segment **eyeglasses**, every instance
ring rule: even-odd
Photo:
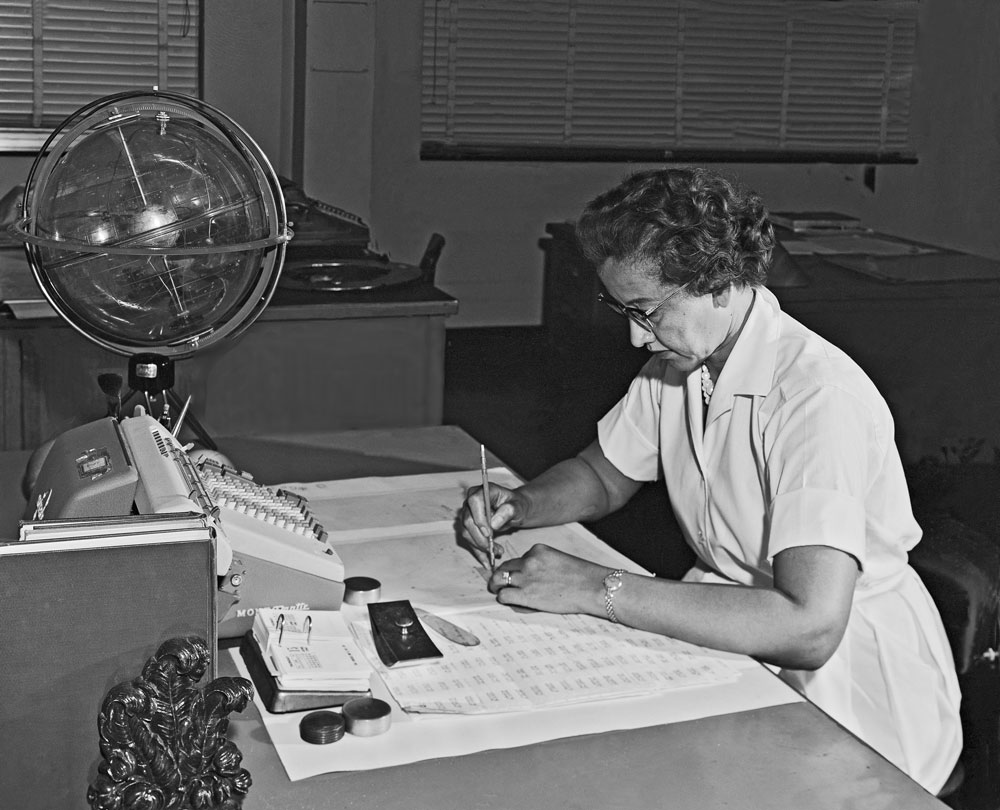
[[[649,318],[668,301],[684,289],[685,285],[681,285],[651,307],[645,310],[632,306],[623,305],[608,294],[602,291],[598,293],[598,299],[618,314],[626,317],[646,331],[653,332],[655,327]]]

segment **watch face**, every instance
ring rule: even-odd
[[[607,575],[604,580],[604,586],[607,591],[614,591],[621,587],[622,583],[621,574],[613,572]]]

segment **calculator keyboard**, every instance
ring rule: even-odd
[[[276,529],[323,542],[327,540],[327,534],[323,527],[310,512],[307,501],[294,493],[268,487],[254,481],[251,474],[220,465],[212,460],[204,460],[196,466],[207,492],[216,506],[223,510],[246,516]]]

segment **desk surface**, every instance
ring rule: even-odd
[[[433,807],[439,810],[477,808],[642,808],[659,807],[832,808],[875,807],[886,810],[945,806],[807,702],[796,703],[657,727],[586,736],[366,772],[325,775],[290,783],[253,706],[231,718],[231,736],[242,752],[254,783],[244,806],[249,810],[305,810],[318,807],[395,808]],[[478,443],[456,427],[433,427],[401,430],[374,430],[297,436],[218,439],[221,448],[264,483],[469,469],[478,461]],[[0,453],[0,485],[15,493],[27,452]],[[8,535],[24,503],[5,497],[0,536]],[[236,674],[227,652],[219,659],[221,674]]]

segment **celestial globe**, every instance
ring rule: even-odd
[[[60,316],[88,339],[116,353],[128,355],[151,352],[171,358],[182,357],[244,331],[264,309],[276,288],[290,234],[279,180],[263,152],[237,123],[215,108],[195,98],[167,92],[126,92],[101,98],[77,111],[56,129],[41,150],[30,171],[23,200],[23,217],[11,229],[25,243],[31,269],[45,297]]]

